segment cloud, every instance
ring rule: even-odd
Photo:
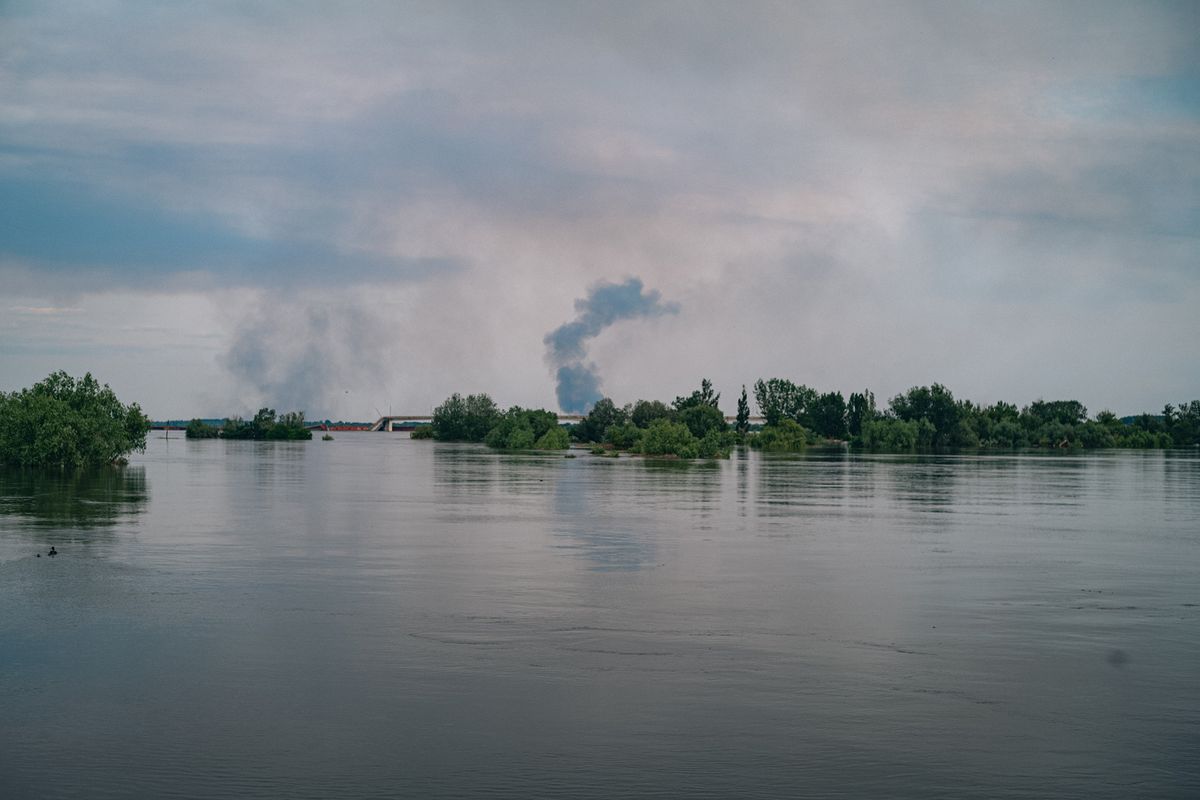
[[[104,292],[241,289],[286,298],[287,314],[264,308],[260,322],[229,316],[216,338],[268,342],[267,365],[298,359],[293,376],[240,374],[247,390],[305,401],[319,381],[372,383],[368,374],[304,374],[296,343],[315,333],[326,286],[325,328],[340,336],[340,316],[377,318],[438,354],[389,362],[384,382],[417,406],[464,388],[543,405],[558,383],[573,404],[604,390],[629,396],[673,397],[705,374],[731,387],[774,373],[822,387],[859,390],[879,374],[878,394],[937,379],[967,398],[1007,382],[1012,400],[1040,395],[1065,372],[1027,362],[1026,330],[1073,347],[1062,358],[1092,364],[1087,335],[1106,338],[1114,365],[1139,361],[1137,343],[1158,340],[1161,385],[1180,386],[1200,324],[1178,314],[1198,293],[1200,195],[1197,4],[738,3],[444,4],[127,6],[15,2],[0,13],[0,193],[0,282],[26,306],[79,305]],[[586,326],[564,329],[562,357],[547,375],[539,356],[565,305],[614,265],[682,303],[678,317],[656,329],[653,347],[633,346],[647,319],[589,339]],[[1076,370],[1077,394],[1091,407],[1160,406],[1153,379],[1135,385]],[[378,298],[411,293],[423,303],[396,322]],[[977,361],[1004,367],[984,375]]]

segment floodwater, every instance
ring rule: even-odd
[[[649,797],[1200,797],[1200,456],[1194,451],[910,458],[827,453],[779,459],[746,452],[714,465],[494,453],[480,447],[411,441],[403,434],[339,434],[335,442],[277,443],[165,440],[158,434],[128,468],[74,478],[0,470],[0,798]]]

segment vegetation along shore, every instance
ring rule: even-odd
[[[973,450],[1160,448],[1200,446],[1200,399],[1164,407],[1159,413],[1120,418],[1108,410],[1089,417],[1086,407],[1076,400],[1036,400],[1020,408],[1003,400],[986,406],[958,399],[944,385],[917,386],[892,398],[882,410],[871,392],[822,392],[783,378],[758,379],[752,388],[762,424],[752,424],[750,397],[743,385],[732,424],[720,411],[720,396],[706,378],[698,389],[671,402],[640,400],[619,407],[611,398],[601,398],[577,424],[560,426],[556,412],[515,406],[502,411],[487,394],[452,395],[434,409],[430,424],[413,431],[412,438],[481,443],[505,451],[562,451],[575,442],[601,455],[633,454],[670,458],[726,458],[737,445],[775,452],[798,452],[810,447],[843,446],[878,452],[927,453]],[[28,389],[0,394],[0,464],[75,468],[123,462],[130,452],[144,450],[149,422],[137,404],[123,405],[107,385],[102,385],[89,373],[79,380],[59,370]],[[227,417],[219,427],[194,418],[186,430],[188,439],[306,440],[313,438],[300,410],[281,414],[264,407],[251,419]]]

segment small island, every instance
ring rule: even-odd
[[[198,418],[191,420],[184,431],[188,439],[208,439],[215,438],[249,440],[291,441],[312,439],[312,432],[304,425],[304,411],[287,412],[277,415],[274,409],[264,407],[259,410],[251,420],[245,420],[240,417],[225,418],[221,427],[211,425]]]

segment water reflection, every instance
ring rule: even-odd
[[[70,472],[59,472],[35,470],[0,470],[0,515],[35,529],[91,529],[111,526],[144,510],[149,496],[145,468],[141,466],[125,466]]]
[[[553,531],[558,540],[558,547],[586,559],[589,569],[596,571],[623,571],[636,570],[652,565],[657,557],[649,519],[632,508],[615,507],[611,501],[622,485],[628,485],[629,470],[636,465],[603,463],[595,459],[589,459],[563,470],[554,484],[553,507],[555,513]]]
[[[810,515],[828,507],[839,507],[845,503],[851,483],[848,471],[849,457],[844,453],[825,453],[801,455],[766,453],[758,457],[757,501],[759,514],[765,517]]]

